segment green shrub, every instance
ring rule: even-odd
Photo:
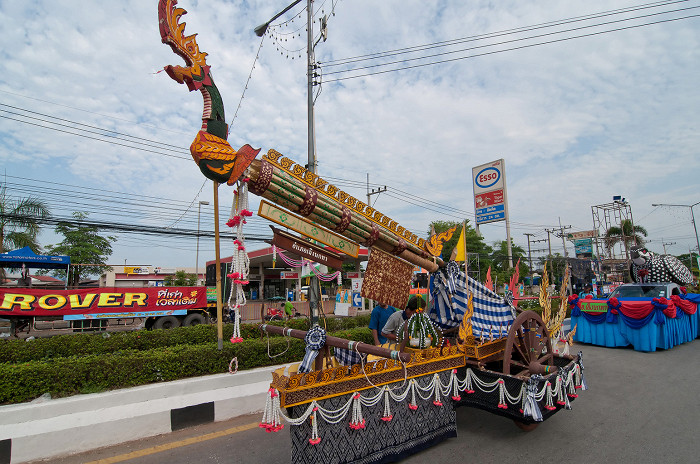
[[[202,325],[164,330],[138,331],[127,332],[97,333],[68,334],[28,341],[13,339],[0,342],[0,362],[18,363],[74,356],[87,356],[97,354],[106,354],[124,350],[134,350],[141,351],[183,345],[196,345],[210,343],[218,339],[216,325]],[[321,326],[326,326],[328,333],[358,327],[367,327],[369,323],[369,316],[359,316],[354,318],[327,318],[320,321]],[[275,321],[268,324],[288,327],[300,330],[308,330],[309,322],[308,318],[298,318],[287,321]],[[242,339],[261,339],[262,335],[258,324],[241,324],[240,328]],[[228,341],[233,335],[233,324],[224,324],[223,329],[223,340]]]
[[[300,361],[304,354],[304,340],[280,336],[260,337],[260,329],[250,330],[248,339],[234,344],[227,341],[220,352],[217,347],[216,326],[196,326],[186,328],[110,335],[107,339],[100,334],[83,334],[28,341],[14,340],[1,343],[5,354],[13,352],[6,347],[23,347],[23,355],[43,353],[41,357],[31,360],[0,363],[0,403],[15,403],[29,401],[49,392],[52,397],[62,397],[80,393],[90,393],[163,381],[228,372],[230,362],[236,356],[240,370]],[[353,327],[328,333],[333,336],[372,343],[372,333],[365,327]],[[59,350],[67,351],[66,347],[74,347],[80,354],[58,356]],[[89,354],[86,348],[100,349]],[[231,326],[225,336],[231,338]],[[334,322],[330,325],[353,325]],[[132,342],[131,348],[126,348],[127,342]],[[52,339],[63,340],[50,343]]]

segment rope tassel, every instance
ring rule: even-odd
[[[544,378],[540,375],[534,374],[528,381],[526,389],[526,398],[523,410],[523,417],[530,417],[536,421],[542,421],[543,417],[536,399],[538,383]]]

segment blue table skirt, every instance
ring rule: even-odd
[[[656,351],[657,348],[668,349],[674,346],[691,341],[700,336],[699,329],[700,310],[693,315],[689,315],[679,310],[676,318],[665,317],[665,324],[657,325],[653,319],[646,325],[637,329],[631,328],[624,323],[620,316],[615,323],[604,322],[600,324],[591,323],[582,316],[571,316],[571,327],[577,326],[574,341],[609,347],[615,347],[631,345],[638,351]]]

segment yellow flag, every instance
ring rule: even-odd
[[[463,226],[459,239],[455,248],[456,252],[455,261],[465,261],[465,231]]]

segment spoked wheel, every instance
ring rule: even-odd
[[[526,377],[533,374],[546,374],[556,371],[556,367],[552,365],[553,355],[552,344],[545,324],[540,316],[532,311],[525,311],[517,317],[510,328],[505,348],[503,362],[503,373],[522,377]]]

